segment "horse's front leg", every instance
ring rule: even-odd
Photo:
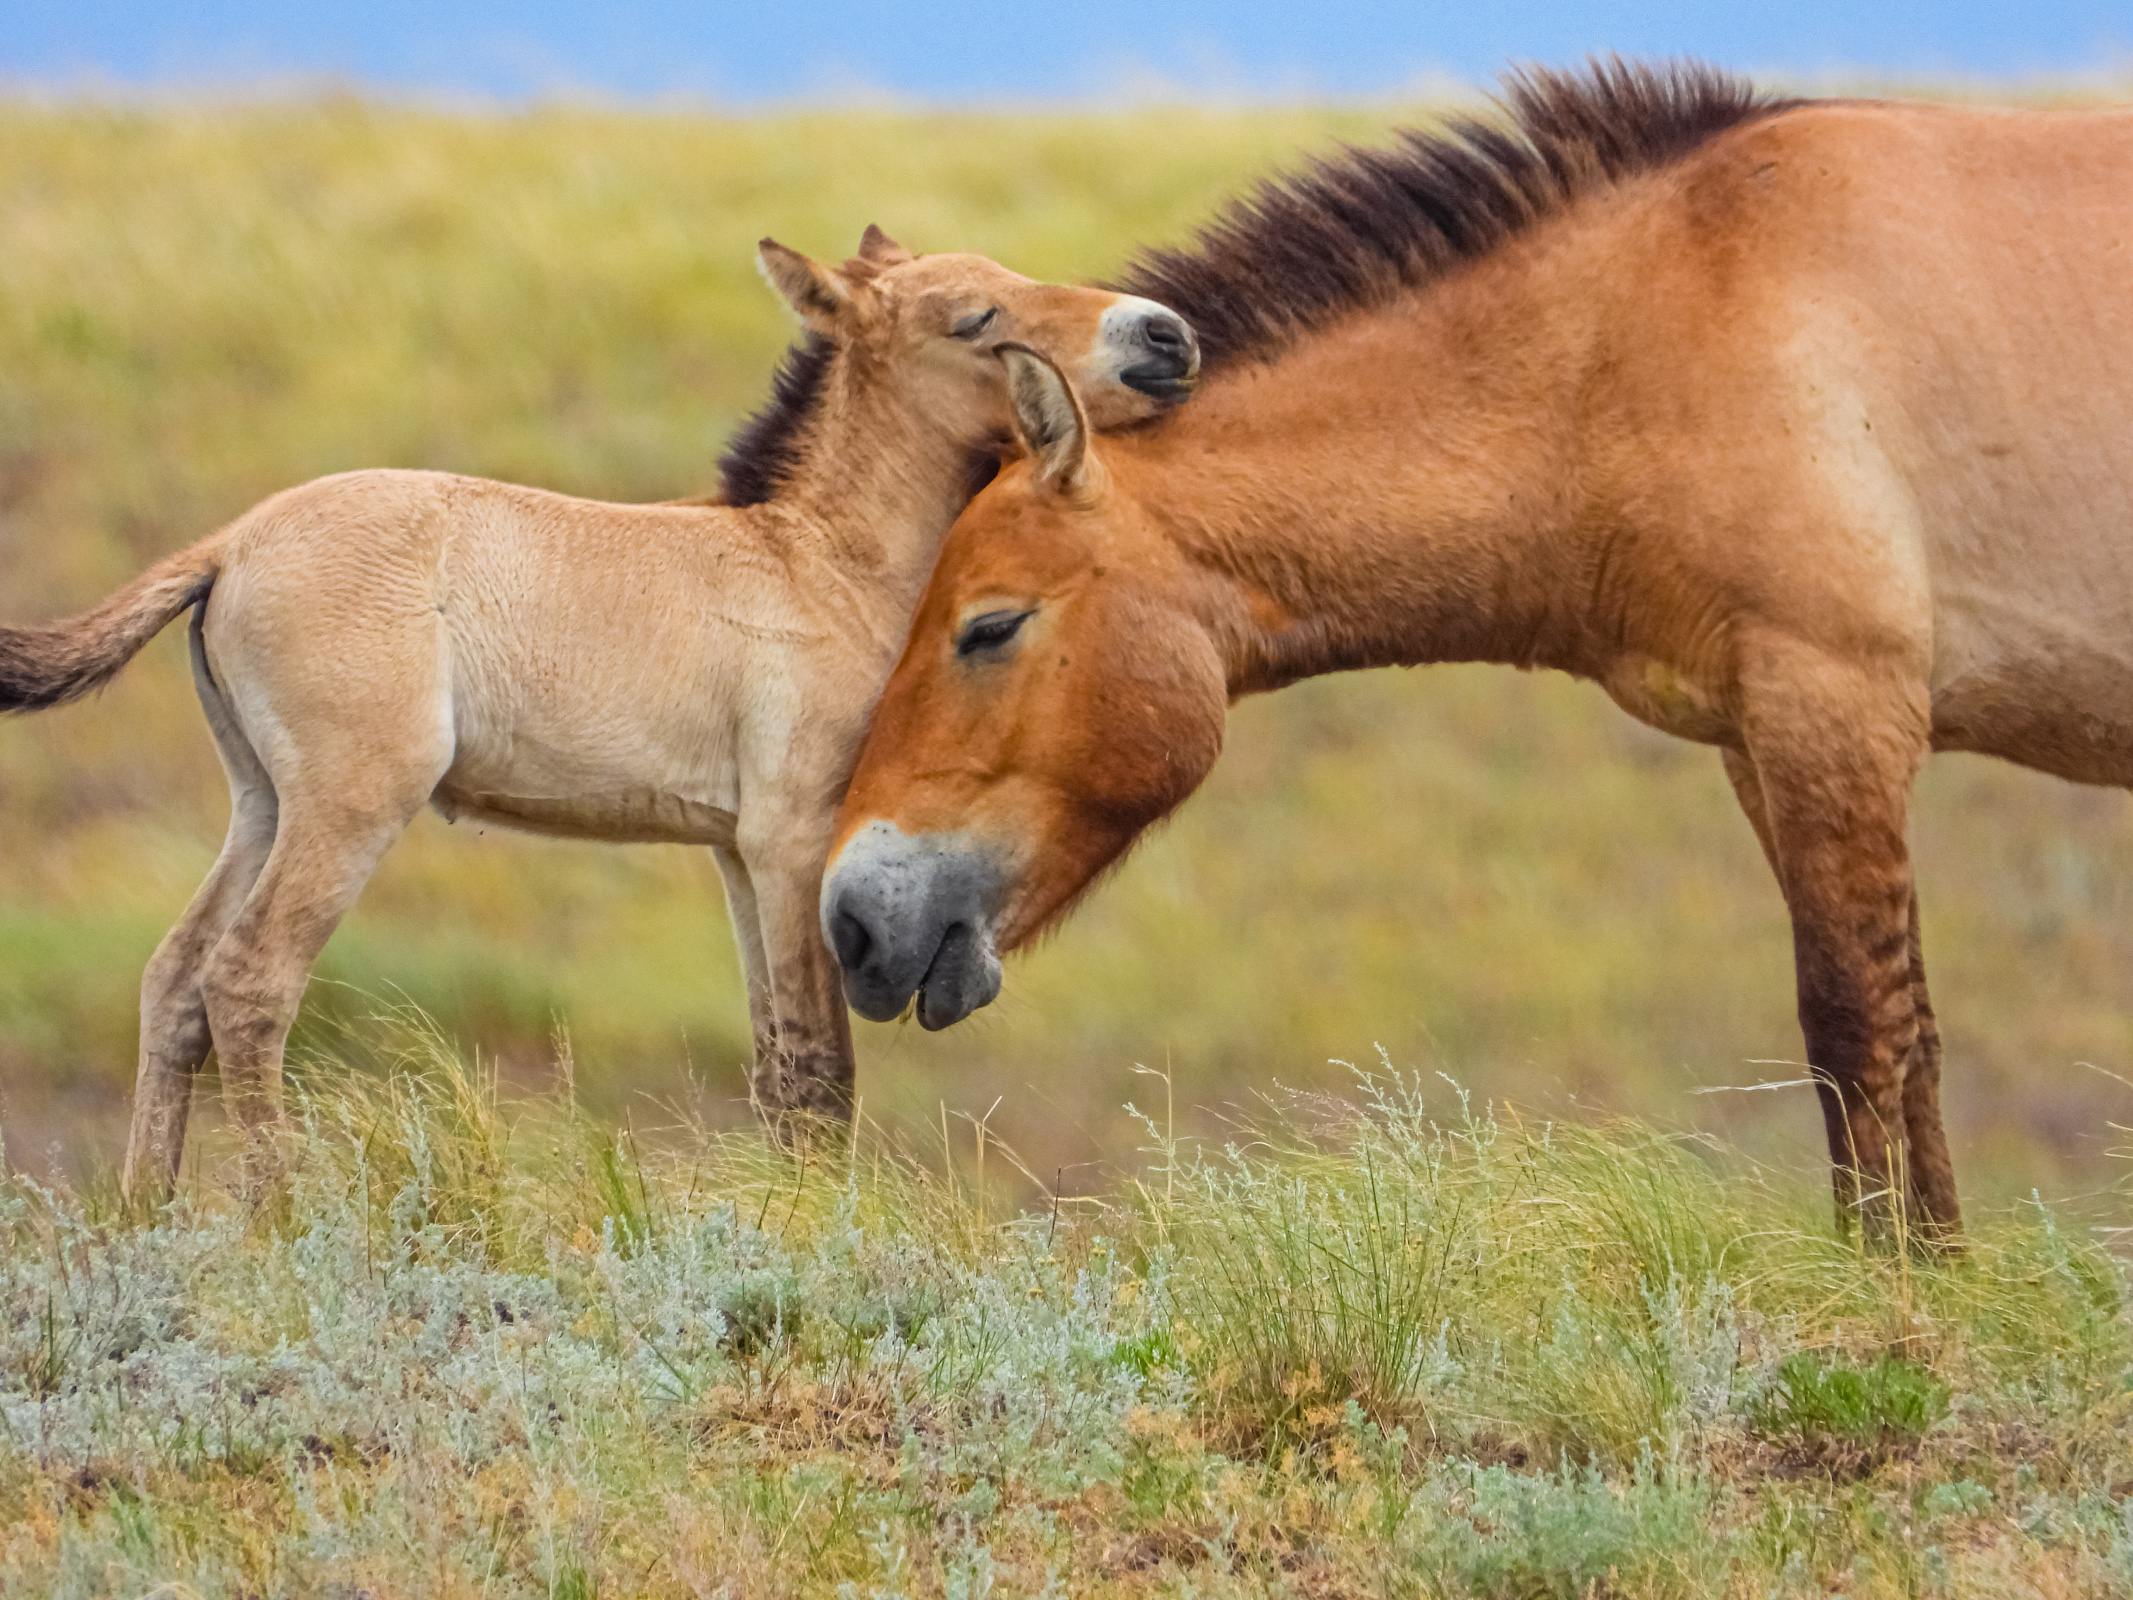
[[[1910,1199],[1917,1208],[1921,1234],[1928,1242],[1955,1249],[1961,1232],[1959,1205],[1939,1107],[1938,1091],[1941,1073],[1941,1042],[1928,990],[1919,929],[1918,898],[1914,882],[1908,905],[1910,988],[1917,1035],[1902,1075],[1903,1143]],[[1757,769],[1743,750],[1722,751],[1726,774],[1782,887],[1783,873]],[[1835,1092],[1832,1085],[1817,1081],[1826,1098]]]
[[[790,809],[783,808],[759,828],[744,814],[737,849],[751,889],[769,986],[769,1027],[759,1024],[751,1094],[759,1112],[773,1123],[786,1126],[812,1118],[847,1122],[853,1113],[855,1072],[852,1040],[838,966],[821,933],[818,906],[832,814],[801,822]]]
[[[1914,966],[1913,887],[1904,829],[1909,789],[1926,749],[1925,693],[1890,665],[1864,665],[1781,641],[1760,641],[1742,687],[1746,751],[1729,762],[1737,787],[1759,798],[1769,848],[1793,921],[1799,1014],[1810,1065],[1823,1102],[1841,1224],[1857,1215],[1872,1240],[1889,1243],[1905,1224],[1910,1173],[1899,1170],[1907,1130],[1906,1075],[1918,1042],[1921,963]],[[1916,1219],[1928,1228],[1955,1223],[1951,1215]],[[1928,1178],[1929,1205],[1945,1178],[1937,1171]]]

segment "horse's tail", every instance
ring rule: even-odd
[[[0,628],[0,712],[34,711],[71,701],[103,686],[165,625],[207,596],[222,568],[229,531],[223,530],[156,564],[88,613],[43,628]]]

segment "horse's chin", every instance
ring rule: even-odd
[[[898,994],[868,983],[855,974],[845,973],[843,980],[844,997],[850,1009],[870,1022],[892,1022],[903,1016],[912,1003],[914,992],[907,990]]]
[[[960,923],[948,929],[918,990],[917,1019],[927,1031],[938,1031],[960,1021],[992,1001],[1000,991],[1002,975],[989,928],[974,930],[968,923]]]

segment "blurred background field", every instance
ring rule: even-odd
[[[790,323],[752,269],[758,235],[838,256],[874,221],[916,249],[974,248],[1042,278],[1103,276],[1139,242],[1175,239],[1250,175],[1427,108],[992,116],[877,112],[721,117],[561,108],[445,114],[343,98],[215,107],[0,103],[0,615],[20,622],[72,611],[280,486],[357,465],[441,467],[624,500],[707,491],[723,437],[761,397]],[[1215,779],[1056,939],[1012,966],[1002,1002],[949,1034],[861,1025],[861,1090],[874,1116],[931,1124],[946,1110],[980,1115],[1042,1175],[1089,1188],[1144,1141],[1121,1104],[1165,1097],[1136,1064],[1168,1071],[1181,1125],[1211,1132],[1252,1096],[1339,1084],[1376,1050],[1533,1116],[1602,1108],[1720,1132],[1755,1154],[1818,1170],[1821,1122],[1805,1089],[1718,1093],[1800,1076],[1783,908],[1711,753],[1645,732],[1585,686],[1494,669],[1442,669],[1319,682],[1238,707]],[[342,1050],[378,1009],[412,1001],[523,1085],[548,1083],[566,1030],[579,1092],[597,1110],[655,1124],[677,1100],[717,1119],[744,1115],[745,1008],[713,867],[699,852],[544,841],[422,818],[388,859],[320,965],[299,1040]],[[1969,759],[1942,759],[1921,783],[1914,825],[1958,1166],[1974,1199],[2095,1192],[2118,1178],[2114,1121],[2133,1121],[2133,817],[2124,798]],[[0,727],[0,1120],[16,1167],[76,1178],[114,1163],[123,1140],[140,967],[215,853],[227,803],[173,629],[100,701]]]

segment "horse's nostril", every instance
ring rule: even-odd
[[[1180,320],[1173,318],[1151,318],[1143,322],[1142,333],[1144,340],[1156,350],[1181,353],[1190,348],[1193,338],[1189,328]]]
[[[866,926],[852,912],[839,908],[832,916],[830,926],[832,945],[841,967],[849,971],[859,969],[874,942]]]

